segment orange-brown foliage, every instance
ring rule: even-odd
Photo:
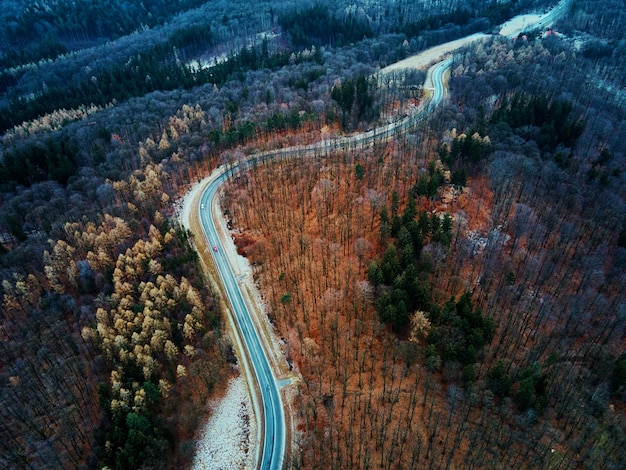
[[[451,212],[454,222],[451,246],[434,263],[429,277],[435,302],[440,303],[469,290],[475,302],[497,321],[496,337],[477,365],[475,385],[463,391],[460,365],[447,363],[433,374],[423,367],[422,347],[402,340],[390,333],[379,321],[373,305],[373,290],[367,281],[367,262],[386,248],[380,234],[379,216],[382,205],[389,207],[392,189],[398,191],[401,213],[419,173],[426,172],[434,139],[426,134],[420,149],[396,140],[378,148],[266,165],[240,176],[229,188],[226,204],[234,225],[243,232],[237,235],[238,245],[250,258],[280,334],[287,339],[289,358],[303,376],[297,407],[303,467],[308,468],[414,468],[484,466],[551,465],[554,458],[549,449],[557,448],[563,461],[580,462],[568,440],[595,425],[592,421],[582,421],[570,405],[584,396],[575,385],[561,391],[555,384],[584,372],[575,361],[550,368],[550,400],[543,429],[527,424],[510,401],[496,401],[484,382],[487,371],[499,359],[504,358],[512,376],[563,347],[562,328],[569,332],[568,344],[588,360],[605,356],[588,345],[591,335],[608,338],[606,326],[592,334],[569,322],[571,317],[557,312],[571,310],[568,293],[576,294],[589,279],[582,270],[566,262],[583,247],[575,241],[564,245],[555,231],[538,244],[533,227],[515,232],[508,223],[518,209],[521,183],[513,179],[504,189],[495,190],[488,176],[477,174],[462,191],[444,187],[435,199],[418,198],[418,210]],[[563,258],[542,278],[536,267],[551,266],[551,247],[564,247]],[[358,162],[365,169],[362,181],[356,177],[355,167]],[[586,440],[582,445],[589,453],[593,445]]]
[[[424,395],[419,383],[426,378],[431,388],[435,385],[422,371],[406,364],[404,358],[411,345],[396,340],[379,322],[372,303],[373,290],[366,280],[367,263],[382,246],[379,233],[379,215],[382,205],[389,205],[389,188],[397,189],[404,204],[409,190],[417,176],[416,167],[425,166],[427,159],[415,157],[412,165],[405,165],[403,151],[392,144],[372,151],[269,165],[244,175],[229,189],[228,208],[236,226],[244,228],[245,234],[235,236],[241,252],[253,244],[255,249],[246,251],[253,263],[260,266],[256,273],[281,334],[288,340],[290,358],[303,376],[304,382],[299,392],[298,429],[302,434],[302,456],[305,466],[381,467],[407,465],[412,458],[422,461],[415,443],[426,438],[422,431],[429,411],[426,401],[421,407],[415,404]],[[451,201],[445,209],[466,208],[468,217],[473,217],[477,206],[469,204],[467,195],[461,195],[459,201]],[[360,181],[355,175],[356,162],[364,167],[364,178]],[[430,209],[438,206],[430,201],[423,201]],[[485,206],[480,213],[484,218],[489,211]]]

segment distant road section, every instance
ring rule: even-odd
[[[479,40],[484,40],[492,36],[485,33],[477,33],[459,39],[435,46],[425,50],[414,56],[412,56],[381,69],[380,74],[387,74],[406,69],[423,69],[458,49]],[[517,37],[522,32],[542,27],[550,27],[560,16],[566,12],[571,0],[561,0],[556,6],[547,13],[537,14],[519,15],[504,23],[500,26],[499,35],[511,38]]]
[[[436,61],[441,59],[447,55],[462,47],[479,40],[488,39],[490,35],[483,33],[478,33],[429,48],[416,55],[407,58],[381,69],[380,74],[389,74],[398,71],[408,69],[424,69]]]
[[[572,0],[561,0],[555,7],[548,12],[543,14],[538,14],[520,15],[502,24],[499,33],[502,36],[513,38],[524,32],[539,28],[546,28],[552,25],[561,15],[565,13],[571,1]]]

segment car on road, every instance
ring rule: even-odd
[[[218,248],[217,245],[214,245],[213,247],[213,251],[216,252],[218,252]]]
[[[203,210],[204,210],[204,204],[201,204],[200,209]]]

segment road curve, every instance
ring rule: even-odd
[[[442,77],[452,60],[448,59],[433,66],[429,71],[427,83],[433,82],[431,96],[421,108],[403,119],[358,135],[331,139],[304,146],[297,146],[255,154],[241,162],[219,166],[202,192],[199,202],[199,218],[206,239],[240,335],[246,349],[261,400],[261,409],[263,425],[261,453],[257,457],[258,467],[262,469],[280,470],[284,465],[286,442],[286,431],[284,409],[279,386],[261,342],[255,326],[248,312],[240,286],[227,257],[223,239],[219,236],[217,220],[221,217],[217,200],[221,186],[234,174],[244,169],[275,158],[288,158],[320,155],[333,151],[370,146],[377,142],[385,141],[400,132],[406,131],[422,119],[438,105],[446,94]]]
[[[499,28],[499,35],[510,38],[515,38],[520,34],[541,28],[548,28],[565,13],[570,5],[571,0],[560,0],[560,2],[547,12],[542,14],[519,15],[504,23]]]
[[[268,360],[246,306],[243,296],[236,278],[230,265],[214,219],[222,215],[213,211],[217,207],[216,200],[219,188],[227,179],[231,171],[238,171],[237,167],[230,169],[220,168],[220,173],[206,186],[200,198],[201,207],[206,208],[200,210],[200,221],[218,271],[241,337],[245,345],[255,378],[261,400],[264,427],[262,435],[263,443],[259,464],[260,469],[282,469],[285,450],[286,437],[285,420],[282,400],[279,389]]]
[[[389,140],[398,133],[406,132],[427,116],[444,99],[446,91],[443,78],[445,72],[451,65],[453,59],[449,58],[434,65],[429,69],[423,89],[432,91],[423,104],[416,110],[402,119],[360,134],[324,140],[310,145],[297,146],[254,154],[243,161],[222,165],[215,171],[204,189],[200,198],[199,213],[201,225],[210,248],[212,256],[228,299],[240,336],[243,340],[252,369],[262,404],[262,410],[255,411],[263,415],[256,418],[263,421],[262,446],[257,458],[257,466],[262,469],[281,470],[284,464],[286,443],[286,431],[284,409],[280,388],[246,306],[242,292],[226,255],[226,251],[218,232],[216,221],[220,217],[218,199],[218,193],[221,186],[229,177],[242,170],[273,159],[321,156],[333,151],[351,150],[357,147],[366,147]],[[535,25],[543,26],[552,22],[565,11],[570,0],[561,0],[553,10],[539,18]],[[243,359],[247,368],[247,358]]]

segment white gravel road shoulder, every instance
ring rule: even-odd
[[[198,440],[192,470],[209,470],[253,469],[254,463],[256,441],[254,419],[251,420],[251,404],[247,386],[245,380],[241,375],[231,380],[226,395],[220,400],[215,402],[213,414],[200,433],[200,437]]]

